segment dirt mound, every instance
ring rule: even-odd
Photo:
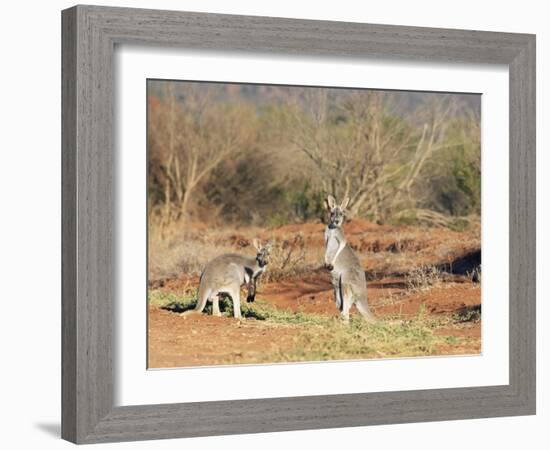
[[[321,223],[304,223],[302,224],[292,224],[286,225],[272,229],[270,232],[275,235],[281,235],[295,233],[301,233],[305,235],[318,234],[322,234],[324,231],[325,225]]]
[[[347,235],[361,234],[369,232],[376,232],[389,231],[396,227],[380,225],[361,218],[352,218],[344,223],[344,229]],[[282,235],[292,233],[301,233],[305,235],[323,235],[326,225],[322,223],[302,223],[300,224],[292,224],[286,225],[272,229],[271,232],[276,235]]]
[[[233,246],[239,248],[245,248],[250,246],[251,244],[251,239],[246,238],[245,236],[237,234],[233,234],[228,237],[228,243]]]
[[[385,252],[397,253],[410,252],[417,252],[429,247],[429,243],[425,241],[413,238],[402,238],[402,237],[389,234],[381,236],[377,235],[370,235],[362,237],[352,237],[348,239],[350,246],[355,250],[362,252],[370,252],[374,253]]]
[[[367,232],[378,232],[386,230],[390,228],[386,226],[376,224],[365,219],[359,218],[353,218],[344,224],[344,228],[347,234],[359,234]]]

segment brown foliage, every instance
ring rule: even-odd
[[[204,185],[215,170],[224,160],[237,158],[241,155],[249,152],[255,143],[257,130],[255,125],[256,113],[252,107],[243,103],[222,103],[214,101],[211,91],[188,86],[176,92],[176,83],[166,83],[165,88],[165,99],[161,102],[155,97],[150,97],[148,121],[149,171],[149,186],[151,213],[158,213],[167,222],[187,215],[191,199],[199,186]]]
[[[363,217],[381,224],[389,220],[442,226],[452,224],[448,214],[463,215],[479,213],[480,183],[480,130],[478,113],[462,106],[454,95],[426,94],[410,108],[404,108],[400,103],[406,95],[379,91],[176,82],[153,82],[148,101],[148,200],[150,218],[162,227],[184,218],[211,224],[235,223],[278,226],[291,223],[319,220],[322,215],[322,199],[329,193],[339,198],[350,197],[349,211],[351,216]]]

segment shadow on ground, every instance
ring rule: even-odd
[[[195,309],[198,302],[194,301],[189,303],[173,302],[161,307],[161,309],[175,313],[181,314],[187,311]],[[242,309],[242,316],[247,319],[264,320],[267,318],[257,311],[250,307]],[[231,300],[225,297],[220,300],[220,313],[231,316],[233,315],[233,309]],[[204,307],[203,314],[212,315],[212,306],[209,302],[205,308]]]

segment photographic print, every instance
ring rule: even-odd
[[[481,354],[481,95],[475,94],[207,82],[151,79],[147,81],[147,228],[148,238],[147,365],[149,369],[240,364],[261,364]]]

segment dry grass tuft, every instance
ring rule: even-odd
[[[176,234],[163,238],[158,235],[150,235],[149,239],[148,260],[149,282],[160,280],[175,278],[182,274],[191,275],[199,275],[208,261],[221,254],[235,252],[235,248],[230,245],[218,242],[213,239],[206,239],[197,233],[187,232],[186,233]]]
[[[424,266],[413,269],[405,275],[405,281],[409,290],[414,291],[426,291],[438,285],[443,279],[443,274],[439,268],[435,266]]]
[[[272,245],[272,249],[267,270],[262,276],[262,282],[269,282],[278,281],[282,279],[291,277],[304,272],[306,269],[306,259],[305,240],[301,234],[295,234],[291,239],[275,240],[271,241]]]

